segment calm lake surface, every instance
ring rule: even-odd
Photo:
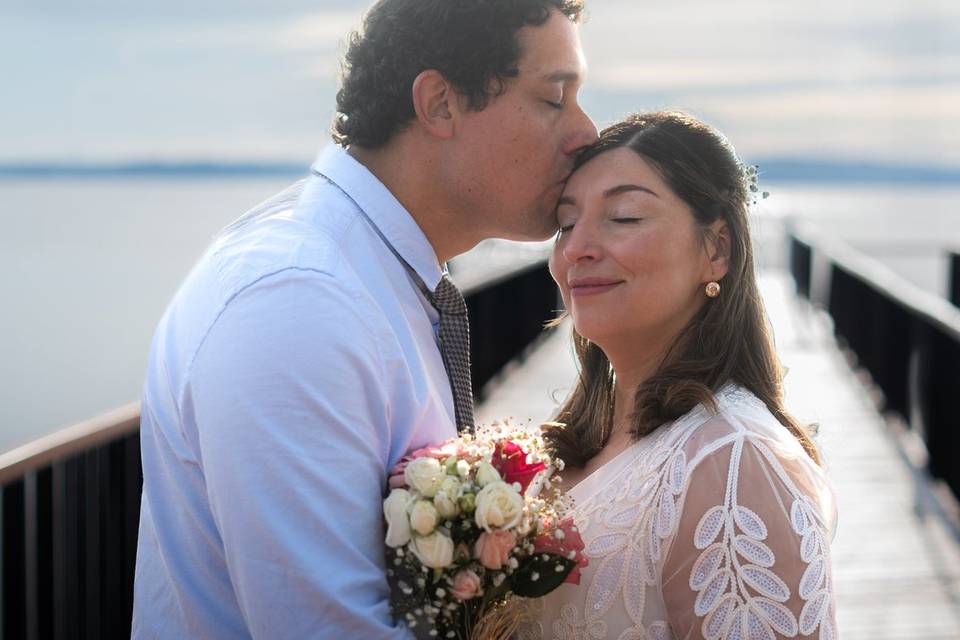
[[[243,179],[44,180],[0,181],[0,422],[0,452],[139,398],[150,337],[174,291],[215,233],[237,216],[293,181],[283,178]],[[917,285],[942,296],[947,287],[946,247],[960,248],[960,188],[916,186],[876,187],[765,185],[774,194],[761,204],[754,222],[762,267],[782,266],[781,220],[790,215],[810,220],[872,254]]]

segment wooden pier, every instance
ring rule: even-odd
[[[960,395],[960,309],[922,292],[831,240],[784,235],[784,230],[770,225],[760,246],[775,249],[788,237],[790,254],[768,254],[760,286],[776,334],[778,354],[790,371],[786,379],[787,406],[801,421],[821,424],[819,440],[839,501],[839,528],[832,546],[840,637],[849,640],[960,640],[960,516],[953,494],[960,494],[960,434],[952,406]],[[139,412],[135,403],[93,421],[87,421],[0,456],[0,638],[129,638],[133,567],[140,491]],[[489,241],[457,261],[452,272],[465,293],[472,320],[474,381],[482,399],[476,414],[480,423],[512,416],[518,422],[550,419],[576,376],[568,325],[541,335],[541,326],[560,304],[545,265],[549,243],[511,247]],[[858,354],[861,370],[837,344],[837,334]],[[831,315],[812,309],[810,298],[829,310]],[[897,419],[881,415],[877,406],[889,407]]]
[[[839,527],[832,547],[840,638],[848,640],[960,640],[960,545],[954,532],[938,514],[929,480],[913,471],[892,426],[876,409],[870,384],[850,366],[832,336],[828,318],[794,295],[792,281],[786,271],[770,271],[761,276],[761,289],[775,333],[778,353],[789,371],[785,381],[787,408],[801,420],[821,424],[818,440],[824,452],[825,463],[839,498]],[[576,373],[567,325],[545,337],[520,365],[508,370],[491,384],[476,419],[481,423],[512,416],[517,421],[549,419],[568,391]]]

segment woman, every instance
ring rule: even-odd
[[[557,418],[567,427],[548,432],[555,450],[568,463],[562,474],[590,562],[579,585],[564,585],[543,599],[528,603],[533,622],[524,627],[521,638],[773,638],[803,636],[835,637],[835,617],[829,546],[835,521],[834,499],[807,431],[782,408],[781,370],[774,352],[756,282],[747,219],[748,204],[756,188],[755,172],[744,169],[719,133],[683,113],[638,114],[605,130],[580,159],[557,208],[560,230],[550,264],[572,322],[581,378]]]

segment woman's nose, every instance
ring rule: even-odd
[[[596,240],[595,235],[587,225],[582,223],[579,223],[566,233],[562,249],[562,254],[565,260],[571,264],[586,260],[596,259],[599,252],[599,246]]]

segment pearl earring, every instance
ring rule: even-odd
[[[707,297],[714,298],[718,297],[720,293],[720,283],[713,281],[707,284],[705,288],[705,292]]]

